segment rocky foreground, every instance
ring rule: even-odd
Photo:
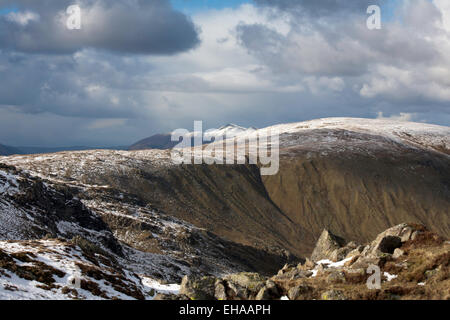
[[[238,273],[219,278],[210,276],[200,277],[184,277],[179,294],[158,294],[155,299],[168,300],[174,299],[185,300],[296,300],[354,300],[377,299],[388,300],[411,299],[450,299],[450,242],[430,231],[421,225],[404,223],[391,228],[379,234],[374,241],[365,245],[360,245],[354,242],[348,242],[326,230],[324,230],[310,258],[296,265],[286,264],[275,276],[268,278],[256,273]],[[375,283],[373,270],[379,267],[380,275],[380,286],[374,288]],[[368,281],[372,286],[368,287]]]

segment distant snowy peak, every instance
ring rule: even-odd
[[[204,134],[205,138],[216,137],[221,137],[232,138],[238,136],[242,134],[247,134],[257,130],[257,129],[253,127],[247,128],[234,124],[228,124],[224,126],[223,126],[218,129],[211,129],[207,130]]]
[[[217,130],[223,130],[238,129],[245,130],[247,129],[243,127],[232,123],[229,123],[229,124],[222,126]]]

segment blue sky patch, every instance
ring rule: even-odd
[[[251,3],[251,0],[225,0],[227,1],[221,0],[171,0],[172,5],[176,8],[186,13],[193,13],[206,10],[213,9],[235,8],[245,3]]]

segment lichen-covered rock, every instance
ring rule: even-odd
[[[283,280],[281,279],[288,280],[293,280],[302,278],[306,278],[310,277],[313,273],[309,270],[304,270],[296,268],[294,268],[285,273],[280,274],[280,272],[275,278],[278,280]]]
[[[322,300],[347,300],[343,292],[344,291],[332,289],[325,292],[321,295]]]
[[[278,299],[280,298],[280,294],[278,289],[276,285],[273,281],[269,280],[268,280],[265,285],[258,293],[255,299],[258,300],[273,300]]]
[[[311,294],[314,290],[312,287],[305,284],[300,284],[293,287],[288,291],[288,298],[291,300],[304,300],[311,299]]]
[[[217,300],[226,300],[227,298],[226,290],[224,282],[220,280],[216,280],[215,285],[215,293],[214,295]]]
[[[402,256],[404,255],[404,251],[402,249],[398,248],[394,250],[392,258],[393,257],[395,259],[397,259]]]
[[[331,269],[326,279],[326,282],[331,284],[344,283],[346,282],[346,278],[344,272],[340,270],[332,269]]]
[[[345,240],[342,238],[333,234],[328,230],[325,229],[322,233],[318,240],[311,256],[311,261],[319,261],[325,259],[331,260],[334,251],[341,248],[345,246]]]
[[[215,299],[215,288],[216,278],[211,276],[198,277],[184,276],[181,283],[180,290],[180,295],[185,295],[192,300],[211,300]]]
[[[267,279],[258,273],[242,272],[242,273],[228,275],[223,279],[226,281],[227,287],[233,291],[235,296],[242,299],[248,299],[256,296],[259,292],[264,286]]]

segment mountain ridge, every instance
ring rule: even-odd
[[[325,227],[351,241],[365,243],[387,228],[406,221],[422,224],[447,238],[450,234],[450,157],[448,153],[450,128],[423,124],[373,120],[332,118],[315,120],[311,123],[280,124],[280,171],[275,176],[261,176],[259,165],[177,165],[172,162],[170,150],[148,150],[128,151],[106,150],[73,151],[42,155],[19,155],[0,158],[0,202],[3,221],[0,230],[5,240],[15,238],[13,231],[32,230],[33,221],[41,221],[53,235],[69,239],[80,234],[109,251],[118,244],[127,258],[120,258],[134,270],[155,279],[177,281],[185,274],[216,274],[238,271],[276,272],[286,262],[300,262],[312,252],[317,239]],[[86,226],[101,227],[109,235],[100,242]],[[47,199],[55,206],[46,206],[38,199]],[[241,134],[252,136],[267,128]],[[45,231],[27,237],[42,237]],[[77,211],[76,220],[69,220]]]

